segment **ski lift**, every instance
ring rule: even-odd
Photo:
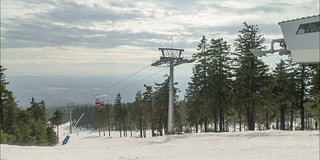
[[[99,95],[99,97],[97,93],[95,96],[95,102],[96,106],[100,108],[104,108],[104,101],[103,101],[105,97],[109,96],[107,95]]]
[[[95,105],[100,105],[101,103],[99,99],[96,99],[95,103],[97,104]]]
[[[95,103],[97,107],[102,108],[104,108],[103,100],[102,102],[98,99],[96,99]]]

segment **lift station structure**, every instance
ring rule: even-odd
[[[293,62],[304,63],[320,63],[320,14],[316,15],[305,17],[284,21],[277,23],[280,25],[282,32],[284,38],[272,40],[271,45],[271,50],[268,51],[250,50],[254,55],[258,56],[262,56],[271,53],[279,52],[280,55],[290,55]],[[282,49],[275,50],[273,45],[279,42]]]
[[[184,50],[184,49],[164,48],[159,48],[162,54],[160,58],[160,60],[158,60],[151,64],[151,66],[169,65],[170,69],[170,73],[169,78],[170,79],[169,84],[169,97],[168,116],[168,126],[166,135],[167,134],[174,134],[174,95],[173,91],[174,77],[174,66],[176,66],[185,63],[190,63],[194,61],[195,60],[190,60],[182,57],[182,53]]]

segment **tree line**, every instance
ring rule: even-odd
[[[58,139],[56,133],[53,128],[58,125],[62,123],[63,114],[58,109],[49,119],[46,114],[46,107],[44,101],[37,102],[33,97],[30,103],[30,107],[26,109],[19,108],[12,92],[7,89],[8,82],[5,80],[5,76],[4,71],[7,70],[0,65],[1,86],[0,84],[1,90],[0,94],[1,99],[0,104],[0,140],[1,144],[29,145],[46,146],[52,146],[58,144]]]
[[[271,124],[275,124],[274,128],[284,130],[293,130],[295,117],[300,117],[300,125],[295,128],[300,130],[311,129],[313,125],[308,121],[315,120],[317,129],[320,118],[319,98],[320,100],[320,87],[319,73],[320,69],[319,64],[304,64],[292,63],[288,60],[281,60],[272,71],[262,60],[251,53],[249,49],[255,49],[259,50],[267,48],[263,44],[265,39],[256,25],[249,25],[244,22],[244,28],[239,31],[239,33],[234,41],[235,53],[230,52],[230,45],[222,38],[207,40],[204,35],[198,46],[198,52],[193,55],[197,62],[193,68],[193,75],[186,94],[186,103],[188,114],[188,122],[197,129],[199,126],[203,126],[206,133],[209,124],[213,124],[214,131],[219,132],[227,131],[231,120],[233,120],[233,124],[239,124],[239,130],[241,131],[245,125],[247,130],[253,130],[261,128],[268,129],[272,128]],[[297,112],[300,115],[296,116]]]
[[[110,137],[110,130],[115,130],[119,131],[119,136],[122,137],[132,136],[132,131],[138,131],[141,138],[146,137],[146,130],[151,129],[152,135],[165,135],[167,128],[167,122],[169,89],[169,81],[168,76],[165,76],[165,82],[157,84],[156,82],[155,87],[144,85],[145,89],[144,91],[139,90],[136,94],[134,102],[126,103],[121,102],[121,94],[119,93],[116,98],[114,104],[108,103],[104,104],[103,107],[91,106],[78,106],[73,109],[73,117],[78,118],[82,113],[86,113],[78,124],[79,127],[84,128],[99,129],[99,136],[102,136],[102,131],[104,136],[106,136],[106,132],[107,130]],[[177,114],[176,121],[179,122],[179,114]]]
[[[250,49],[257,49],[261,50],[267,48],[263,44],[265,39],[256,25],[249,25],[244,22],[244,28],[240,30],[233,44],[235,48],[235,54],[230,51],[231,45],[222,38],[208,40],[204,35],[197,46],[198,52],[192,55],[196,62],[193,68],[193,75],[188,85],[184,99],[179,101],[177,96],[175,96],[175,111],[174,115],[175,119],[175,129],[176,133],[195,131],[193,132],[207,132],[211,131],[216,132],[234,131],[266,129],[295,130],[315,129],[319,128],[320,114],[319,102],[320,84],[319,74],[320,70],[319,64],[301,64],[290,62],[290,60],[281,60],[273,70],[258,57],[255,57],[250,51]],[[90,111],[88,117],[92,116],[90,123],[83,121],[80,125],[94,124],[100,131],[113,130],[118,130],[120,136],[127,136],[127,132],[130,131],[132,137],[132,130],[138,130],[141,137],[145,137],[145,130],[150,129],[153,135],[164,135],[167,129],[169,80],[166,75],[164,83],[155,83],[155,87],[149,86],[145,86],[145,91],[138,91],[134,102],[128,103],[122,103],[120,93],[117,95],[114,104],[106,104],[104,108],[92,107],[94,111]],[[77,114],[86,113],[87,108]],[[295,122],[298,117],[301,122]],[[174,88],[176,94],[178,89]]]

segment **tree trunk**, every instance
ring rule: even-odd
[[[301,106],[299,107],[300,111],[301,122],[301,126],[300,130],[304,130],[305,128],[305,118],[304,114],[305,116],[304,110],[304,106]]]
[[[4,130],[5,128],[3,124],[5,123],[4,115],[3,115],[4,113],[3,109],[4,111],[3,107],[4,109],[3,104],[3,100],[2,95],[3,97],[3,92],[1,89],[0,96],[0,113],[1,117],[0,119],[1,121],[0,122],[1,126],[0,124],[1,130]],[[2,81],[1,82],[2,84]]]
[[[131,121],[129,127],[130,125],[130,135],[132,138],[132,123]]]
[[[110,110],[108,105],[108,126],[109,138],[111,136],[110,131],[110,127],[111,129],[110,124]]]
[[[204,132],[207,132],[208,123],[206,119],[204,122]]]
[[[124,127],[124,137],[127,137],[127,126],[125,122]]]
[[[228,128],[229,124],[229,120],[226,121],[225,130],[227,132],[229,132],[229,126]]]
[[[218,132],[218,124],[217,120],[218,122],[216,115],[214,118],[214,128],[215,132]]]
[[[196,133],[198,133],[198,124],[196,123],[195,125]]]
[[[255,101],[253,100],[252,103],[251,118],[251,129],[248,129],[254,131],[255,129]],[[253,99],[253,96],[252,98]]]
[[[59,145],[59,125],[57,125],[57,131],[58,143]]]
[[[124,123],[123,125],[123,137],[126,137],[125,132],[126,129]]]
[[[233,132],[236,132],[236,114],[234,114],[233,128]]]
[[[305,117],[308,117],[305,119],[306,123],[305,128],[307,130],[311,129],[309,127],[309,125],[310,124],[308,116],[307,115]]]
[[[219,132],[223,132],[224,131],[223,128],[223,113],[220,105],[219,112]]]
[[[160,128],[160,136],[163,136],[163,125],[162,125],[158,128]]]
[[[110,137],[111,136],[110,129],[110,124],[109,126],[109,130],[108,128],[109,136]]]
[[[249,114],[249,118],[248,122],[249,120],[248,125],[248,130],[250,131],[254,131],[255,130],[255,126],[254,119],[251,111]]]
[[[140,138],[144,137],[143,136],[143,131],[142,124],[142,120],[140,116],[139,120],[139,124]]]
[[[290,124],[290,130],[293,131],[293,124],[294,114],[294,110],[292,107],[291,111]]]
[[[242,117],[239,111],[239,130],[241,133],[242,129],[242,118],[240,117]]]
[[[266,110],[266,130],[269,130],[270,129],[269,122],[269,116],[268,107]]]
[[[255,130],[254,117],[254,112],[253,110],[254,106],[252,101],[252,106],[248,106],[246,107],[247,109],[247,118],[248,130],[253,131]]]
[[[305,115],[304,110],[304,103],[303,103],[305,92],[304,93],[305,89],[305,85],[304,81],[305,77],[305,66],[306,65],[302,64],[301,82],[300,95],[299,105],[298,108],[300,109],[301,125],[301,130],[304,130],[305,128],[305,119],[304,121],[305,116],[304,113]]]
[[[152,105],[150,105],[150,114],[151,118],[150,116],[151,120],[151,132],[152,130],[151,134],[153,138],[155,134],[154,133],[155,129],[154,128],[154,120],[153,116]]]
[[[282,104],[280,107],[280,130],[285,130],[285,106]]]

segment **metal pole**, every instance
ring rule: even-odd
[[[107,110],[108,108],[108,126],[109,138],[110,136],[110,115],[111,107],[111,103],[109,107],[109,105],[109,101],[108,100],[108,105],[105,107],[108,107]]]
[[[173,90],[173,71],[174,73],[173,59],[171,59],[170,62],[170,75],[169,79],[170,77],[169,88],[169,100],[168,117],[168,134],[173,134],[174,122],[174,115],[173,117],[174,113],[174,106],[173,95],[174,97]]]
[[[84,112],[76,122],[74,126],[73,124],[73,128],[75,128],[77,124],[78,124],[82,117],[83,117],[84,114]]]
[[[318,103],[317,101],[318,105],[318,118],[316,122],[317,122],[317,125],[316,126],[319,131],[320,129],[320,103],[318,99]],[[320,98],[320,93],[318,97],[319,98]]]
[[[69,106],[69,116],[70,120],[69,118],[70,122],[70,134],[72,134],[72,119],[71,106]]]
[[[159,48],[160,51],[161,49],[162,55],[159,60],[151,64],[151,66],[157,66],[165,64],[168,65],[169,62],[170,67],[169,86],[169,96],[168,117],[167,130],[167,134],[174,134],[174,95],[173,91],[174,75],[174,66],[176,66],[185,63],[190,63],[194,61],[193,59],[190,60],[182,58],[181,55],[184,50],[182,49],[174,49],[173,46],[173,40],[172,43],[172,48]]]
[[[74,103],[67,103],[67,107],[69,107],[69,115],[70,127],[70,131],[69,131],[71,135],[72,133],[72,108],[70,108],[74,106]]]

